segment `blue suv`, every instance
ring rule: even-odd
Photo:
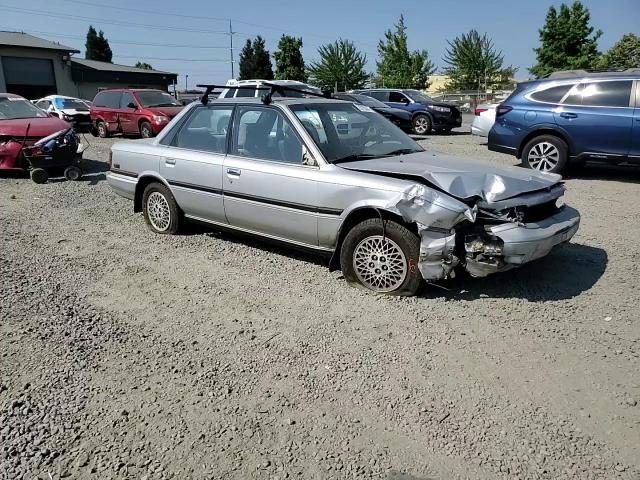
[[[385,103],[391,107],[398,108],[410,112],[412,116],[412,127],[414,134],[425,135],[433,130],[445,133],[449,133],[454,128],[460,127],[462,123],[461,113],[457,107],[451,104],[436,102],[419,90],[411,89],[399,89],[377,88],[375,89],[353,90],[352,93],[361,93],[372,97]]]
[[[512,94],[497,107],[495,123],[488,136],[488,150],[512,154],[521,159],[524,166],[546,172],[561,173],[571,164],[580,164],[590,160],[613,163],[640,163],[640,68],[625,71],[592,73],[584,71],[557,72],[543,79],[520,83]]]

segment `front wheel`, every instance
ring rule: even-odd
[[[180,211],[174,197],[169,189],[164,185],[160,183],[151,183],[145,189],[143,195],[143,213],[146,223],[153,232],[161,234],[175,234],[179,231],[180,217]]]
[[[426,135],[430,133],[432,128],[432,123],[431,118],[427,115],[421,114],[417,114],[413,119],[412,124],[414,133],[418,135]]]
[[[522,156],[523,163],[530,168],[540,171],[550,173],[562,173],[567,165],[568,157],[568,148],[566,143],[558,137],[550,135],[541,135],[528,142],[523,149]]]
[[[140,129],[139,127],[141,137],[144,138],[149,138],[153,137],[153,133],[152,128],[150,123],[145,121],[140,124]]]
[[[345,237],[340,254],[340,258],[343,275],[348,282],[365,288],[375,292],[396,295],[410,296],[416,294],[421,284],[422,277],[417,267],[420,250],[420,241],[417,235],[399,223],[389,220],[384,220],[384,227],[381,219],[375,218],[363,221],[352,228]]]

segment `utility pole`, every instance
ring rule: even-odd
[[[232,26],[232,22],[230,18],[229,21],[229,27],[230,49],[230,54],[231,74],[231,78],[234,79],[235,78],[234,71],[234,65],[233,44],[233,35],[237,33],[233,31]]]
[[[187,73],[185,76],[185,94],[188,90],[188,79],[189,75]]]

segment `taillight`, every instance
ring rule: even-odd
[[[496,110],[496,117],[498,117],[504,115],[509,112],[513,110],[513,107],[505,105],[499,105]]]
[[[489,110],[486,108],[475,108],[474,112],[475,116],[480,116],[481,113]]]
[[[108,164],[109,170],[111,170],[112,164],[112,160],[113,154],[111,150],[109,150],[108,160]]]

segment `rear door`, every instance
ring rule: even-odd
[[[121,92],[119,91],[103,91],[97,95],[94,101],[94,116],[93,120],[97,121],[102,120],[106,122],[108,132],[113,133],[117,132],[119,129],[119,112]]]
[[[586,158],[607,159],[615,160],[620,159],[629,154],[634,111],[632,107],[632,80],[617,80],[584,81],[571,89],[559,107],[554,112],[554,118],[557,124],[569,133],[574,147],[573,155],[581,155]]]
[[[237,107],[234,118],[232,149],[225,159],[223,181],[225,213],[229,224],[241,229],[310,246],[318,246],[317,221],[317,177],[319,170],[317,166],[303,165],[303,144],[295,129],[283,112],[273,106],[246,105]]]
[[[635,91],[635,99],[634,120],[632,129],[632,133],[631,146],[629,156],[632,161],[636,162],[640,162],[640,80],[636,80]]]
[[[131,93],[126,91],[121,94],[119,105],[119,113],[120,127],[123,133],[131,134],[135,134],[139,133],[138,123],[139,111],[137,102]],[[136,105],[136,108],[129,107],[130,103]]]
[[[233,110],[233,105],[211,106],[199,106],[193,110],[174,135],[169,134],[170,139],[164,149],[163,156],[160,160],[160,173],[168,182],[179,206],[186,215],[197,219],[226,224],[222,195],[222,173],[223,163],[227,148],[227,133]]]

